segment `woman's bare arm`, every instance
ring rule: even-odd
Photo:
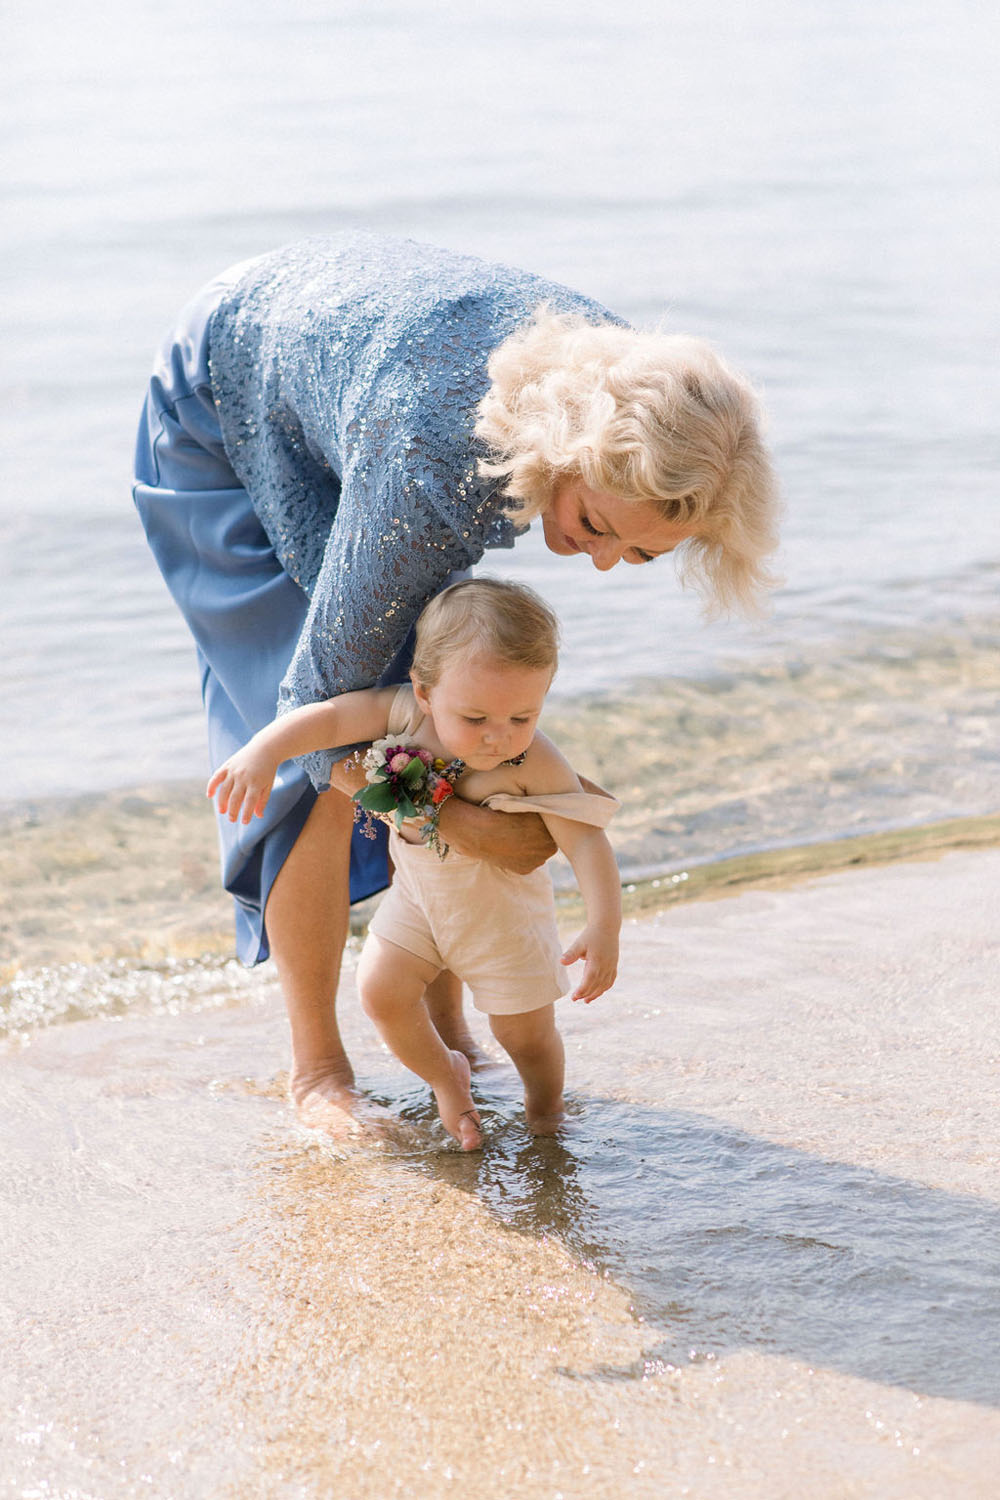
[[[439,820],[442,840],[467,856],[484,859],[513,873],[528,874],[543,865],[556,851],[557,847],[541,817],[535,813],[513,814],[497,812],[452,797],[443,806]],[[352,761],[339,761],[330,769],[331,785],[348,796],[366,784],[363,769]]]
[[[442,839],[463,854],[482,859],[515,874],[525,875],[540,867],[557,852],[557,846],[540,815],[532,813],[514,814],[493,811],[452,797],[444,806],[438,821]]]

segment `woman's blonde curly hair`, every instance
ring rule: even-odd
[[[488,451],[480,472],[503,480],[502,492],[511,503],[507,514],[525,522],[543,513],[561,479],[580,477],[588,487],[631,501],[652,503],[665,520],[696,528],[696,535],[681,545],[681,575],[704,595],[708,613],[760,613],[765,593],[776,582],[765,561],[777,545],[778,498],[774,473],[760,433],[761,417],[756,397],[746,381],[727,367],[706,343],[693,337],[642,332],[608,323],[595,325],[578,316],[558,314],[542,306],[530,321],[494,349],[487,366],[492,385],[479,405],[475,433]]]

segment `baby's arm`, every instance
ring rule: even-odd
[[[242,822],[248,825],[254,815],[260,816],[265,809],[279,765],[285,760],[333,746],[373,741],[386,733],[390,708],[398,687],[355,691],[328,700],[308,704],[281,715],[256,734],[216,770],[207,785],[207,795],[216,799],[217,809],[235,823],[242,813]]]
[[[617,971],[621,917],[621,885],[613,850],[602,828],[545,812],[543,816],[550,833],[571,864],[586,907],[587,925],[563,954],[563,963],[570,964],[583,957],[586,961],[583,976],[572,997],[588,1003],[612,987]],[[536,795],[583,790],[578,777],[555,746],[540,734],[534,741],[524,768],[524,792]]]
[[[613,850],[603,829],[546,814],[544,819],[554,839],[570,861],[586,906],[587,924],[563,955],[563,964],[570,964],[581,958],[586,960],[583,976],[572,997],[588,1003],[612,987],[617,973],[621,919],[621,885]]]

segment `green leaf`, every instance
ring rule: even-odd
[[[379,813],[389,812],[395,807],[396,803],[392,788],[388,783],[369,783],[355,793],[353,800],[357,801],[361,807],[368,811]]]
[[[424,774],[425,768],[423,763],[419,758],[415,756],[401,774],[402,779],[407,785],[411,785],[420,780]]]

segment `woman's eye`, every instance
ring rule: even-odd
[[[529,723],[530,719],[527,717],[523,717],[519,718],[512,718],[511,722],[516,726],[523,726]]]
[[[600,536],[605,534],[593,525],[589,518],[584,515],[580,519],[585,530],[594,536]]]
[[[486,722],[484,717],[476,718],[468,716],[463,716],[465,721],[466,722],[471,725],[481,725]]]

